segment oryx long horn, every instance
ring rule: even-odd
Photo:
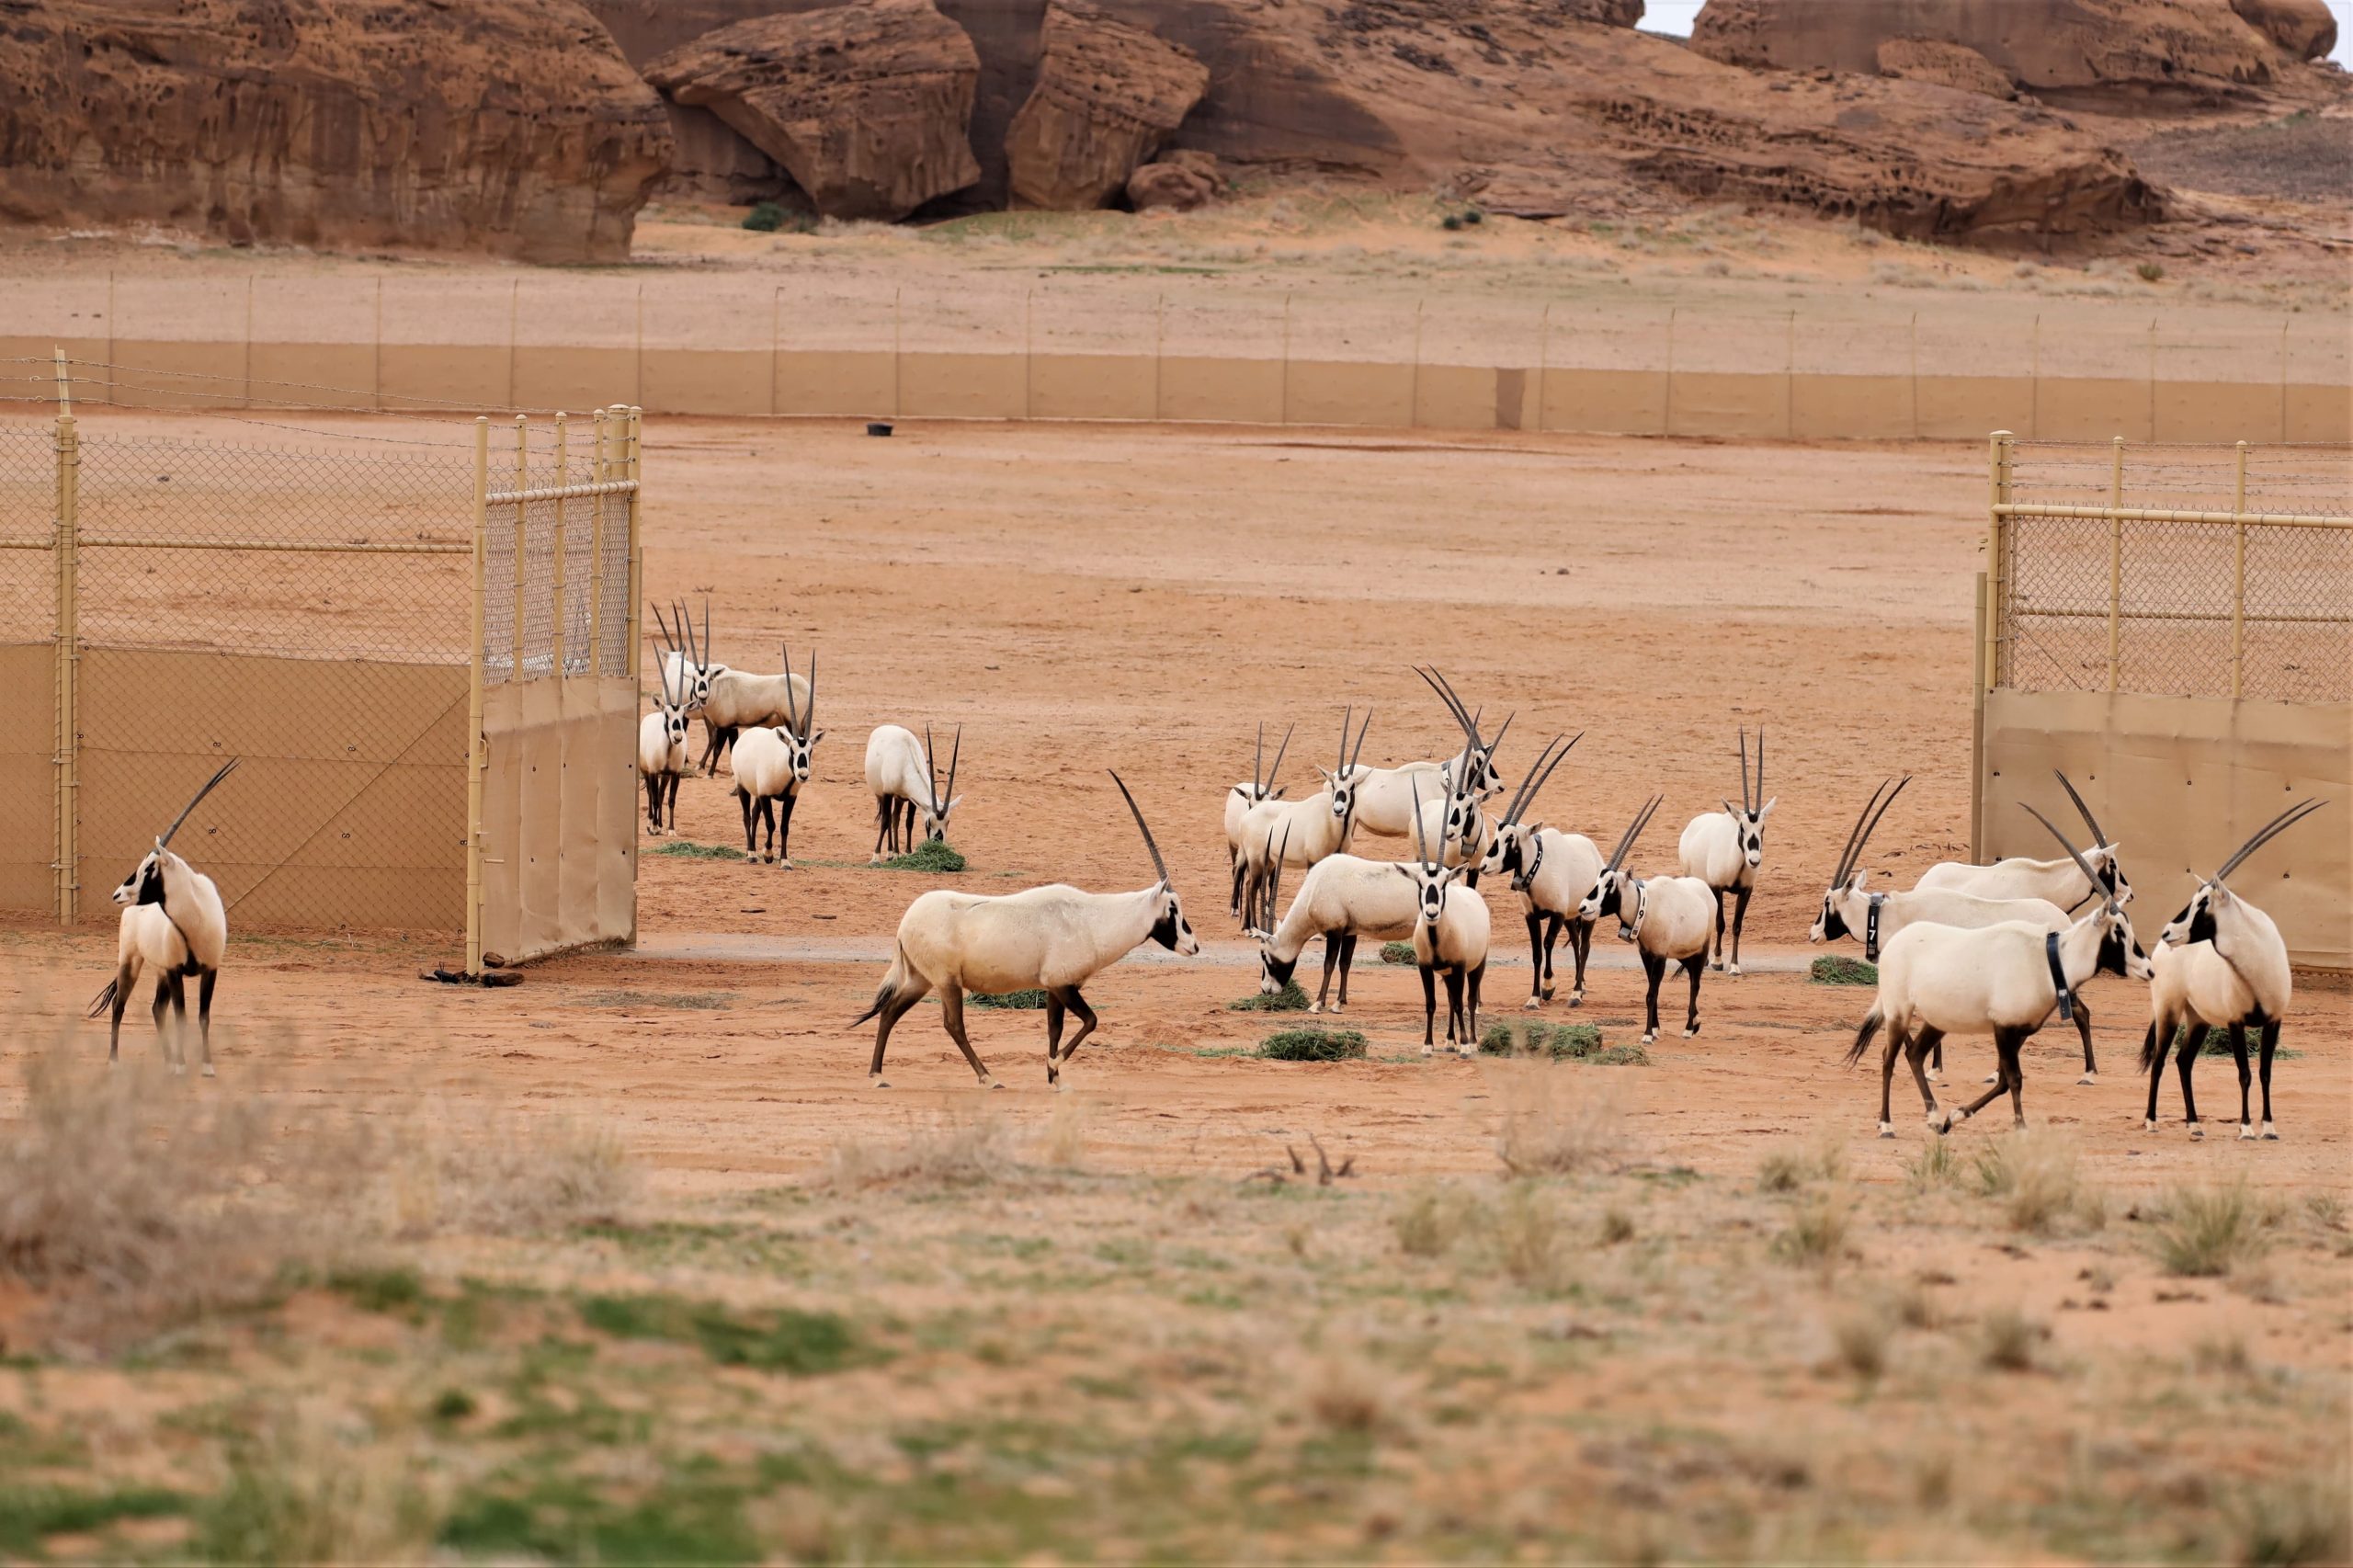
[[[927,785],[931,791],[933,803],[936,807],[939,800],[938,790],[938,771],[937,766],[931,726],[926,722],[925,732],[925,749],[927,771]]]
[[[1743,788],[1743,803],[1745,811],[1753,811],[1755,807],[1751,792],[1751,786],[1745,726],[1739,732],[1739,752]]]
[[[1418,861],[1425,866],[1430,864],[1427,851],[1426,835],[1422,826],[1417,776],[1409,776],[1409,789],[1412,798],[1413,817]]]
[[[659,606],[649,601],[648,608],[652,612],[659,630],[661,642],[665,653],[675,651],[677,640],[664,619]]]
[[[1261,792],[1262,798],[1273,798],[1278,774],[1287,750],[1288,744],[1296,724],[1287,726],[1284,737],[1279,744],[1273,765],[1268,770]]]
[[[1614,870],[1621,868],[1627,856],[1653,814],[1663,801],[1663,793],[1651,798],[1638,812],[1622,835],[1608,864],[1608,869]]]
[[[2099,892],[2111,902],[2113,895],[2106,893],[2097,876],[2085,858],[2058,828],[2038,810],[2023,801],[2018,802],[2040,822],[2065,848],[2070,858],[2083,872],[2096,892]]]
[[[1286,823],[1282,839],[1272,862],[1264,902],[1264,918],[1261,928],[1270,933],[1276,928],[1279,905],[1279,882],[1288,850],[1288,840],[1290,833],[1290,824]]]
[[[791,687],[791,665],[789,650],[789,642],[780,640],[780,651],[785,676],[784,693],[788,709],[788,724],[798,737],[805,733]]]
[[[1887,788],[1887,780],[1882,779],[1867,801],[1850,830],[1836,863],[1831,881],[1834,886],[1843,883],[1852,868],[1863,825],[1880,801],[1881,792]]]
[[[948,774],[948,788],[946,795],[938,798],[937,802],[943,811],[955,798],[955,788],[958,767],[961,758],[961,722],[957,727],[951,745],[951,760]]]
[[[685,634],[688,661],[699,667],[705,663],[703,649],[697,643],[691,615],[682,598],[674,602],[673,612]]]
[[[1108,770],[1127,803],[1143,838],[1160,882],[1163,886],[1173,886],[1162,856],[1145,821],[1131,794],[1115,770]]]
[[[1517,824],[1552,773],[1582,737],[1582,731],[1563,745],[1559,735],[1553,738],[1530,768],[1504,819],[1506,824]],[[1556,755],[1552,749],[1560,746]]]
[[[1848,850],[1846,860],[1836,881],[1843,882],[1853,870],[1876,827],[1896,797],[1909,782],[1911,776],[1905,775],[1881,801],[1875,790],[1876,811],[1868,802],[1865,811],[1869,820],[1867,824],[1859,818],[1858,831]],[[1884,779],[1880,789],[1887,790]]]
[[[710,662],[710,626],[709,596],[706,595],[703,608],[703,618],[702,635],[699,662],[706,665]]]
[[[2054,769],[2054,776],[2061,783],[2092,834],[2095,843],[2105,848],[2109,841],[2074,785],[2062,771]]]
[[[802,717],[801,739],[806,740],[813,731],[814,699],[817,667],[817,655],[813,645],[811,651],[808,681],[808,695]],[[788,660],[786,670],[788,691],[790,691],[790,665]]]
[[[1495,737],[1483,743],[1483,748],[1491,762],[1494,751],[1498,749],[1511,723],[1516,717],[1516,711],[1507,715],[1506,720]]]
[[[1366,719],[1358,728],[1354,747],[1348,758],[1347,772],[1352,773],[1360,761],[1362,748],[1372,715],[1372,709],[1369,706]]]
[[[1257,726],[1256,745],[1254,755],[1254,769],[1252,784],[1251,802],[1255,804],[1264,797],[1264,787],[1261,781],[1264,758],[1263,742],[1264,734],[1264,724],[1262,720]]]
[[[2272,839],[2325,805],[2327,801],[2313,798],[2289,809],[2256,833],[2231,857],[2214,875],[2211,881],[2219,883],[2250,856]]]
[[[1765,804],[1766,795],[1764,767],[1765,741],[1765,726],[1760,723],[1756,759],[1756,775],[1755,810],[1761,810]]]
[[[1438,696],[1465,735],[1468,743],[1474,747],[1478,743],[1478,733],[1473,720],[1445,679],[1434,667],[1427,669],[1414,665],[1415,671]]]
[[[1352,704],[1344,709],[1343,726],[1336,765],[1336,772],[1335,780],[1336,784],[1346,778],[1347,773],[1347,756],[1353,714]]]
[[[232,772],[239,766],[242,757],[230,757],[191,798],[174,821],[155,841],[159,848],[167,846],[172,838],[199,803]]]

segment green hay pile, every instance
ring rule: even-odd
[[[653,846],[646,853],[674,858],[734,860],[741,858],[743,852],[729,846],[706,845],[673,838]]]
[[[1808,969],[1811,983],[1836,985],[1877,985],[1879,977],[1876,966],[1869,962],[1842,956],[1829,955],[1815,959]]]
[[[2232,1056],[2227,1028],[2209,1028],[2201,1056],[2228,1058]],[[2185,1024],[2177,1028],[2168,1056],[2169,1061],[2187,1050],[2188,1030]],[[2250,1067],[2259,1062],[2259,1043],[2256,1030],[2248,1028],[2246,1043]],[[2281,1046],[2274,1051],[2274,1061],[2301,1057],[2303,1052]]]
[[[1414,965],[1417,962],[1414,948],[1409,942],[1392,941],[1383,944],[1380,951],[1381,961],[1387,964]]]
[[[1606,1048],[1600,1028],[1592,1023],[1550,1024],[1533,1020],[1498,1022],[1486,1028],[1479,1044],[1482,1054],[1543,1058],[1554,1061],[1574,1061],[1607,1065],[1649,1065],[1647,1050],[1639,1044]]]
[[[1046,1006],[1047,994],[1042,989],[1029,988],[995,995],[978,994],[968,994],[966,1000],[973,1006],[991,1008],[1040,1010]]]
[[[1332,1029],[1303,1028],[1278,1031],[1262,1039],[1258,1052],[1262,1058],[1288,1062],[1329,1062],[1364,1059],[1367,1054],[1367,1037],[1355,1029]]]
[[[962,872],[967,869],[967,859],[946,841],[926,839],[913,850],[884,861],[881,868],[892,870],[938,873]]]
[[[1311,1000],[1295,980],[1286,983],[1280,992],[1271,996],[1256,993],[1227,1003],[1227,1009],[1236,1011],[1293,1012],[1306,1011]]]

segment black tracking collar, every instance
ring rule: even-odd
[[[2059,1017],[2062,1021],[2073,1021],[2075,1001],[2064,973],[2060,954],[2060,934],[2056,932],[2046,933],[2045,956],[2056,994]]]
[[[1879,958],[1881,912],[1886,894],[1870,894],[1868,898],[1868,905],[1865,941],[1866,960],[1875,963]]]

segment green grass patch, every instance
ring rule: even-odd
[[[614,1488],[569,1476],[549,1476],[517,1490],[484,1488],[460,1496],[440,1529],[439,1544],[467,1556],[607,1563],[731,1563],[757,1562],[760,1547],[744,1514],[744,1489],[713,1479],[673,1476],[633,1499],[615,1495]]]
[[[849,1321],[833,1312],[812,1312],[785,1308],[735,1312],[719,1304],[666,1294],[592,1295],[580,1298],[577,1309],[585,1326],[616,1338],[662,1340],[696,1345],[717,1364],[804,1374],[834,1371],[869,1358]]]
[[[1030,1010],[1041,1010],[1046,1006],[1047,995],[1041,988],[1028,988],[995,995],[973,993],[967,994],[966,1000],[973,1006],[990,1008]]]
[[[1872,963],[1838,955],[1827,955],[1814,959],[1809,968],[1809,979],[1812,983],[1835,985],[1877,985],[1879,977],[1876,966]]]
[[[883,861],[882,869],[891,870],[943,873],[961,872],[967,869],[967,858],[944,840],[926,839],[913,850]]]
[[[742,858],[743,852],[729,846],[700,844],[682,839],[670,838],[652,846],[645,853],[671,858],[733,860]]]
[[[734,994],[719,992],[664,993],[619,989],[586,993],[572,999],[572,1005],[581,1006],[626,1008],[664,1008],[688,1010],[725,1010],[734,1003]]]
[[[1611,1065],[1648,1065],[1647,1051],[1639,1044],[1606,1049],[1601,1029],[1593,1023],[1549,1024],[1535,1020],[1509,1020],[1490,1025],[1480,1040],[1480,1052],[1489,1055],[1539,1057],[1555,1061],[1575,1061]]]
[[[2201,1056],[2231,1059],[2233,1054],[2226,1029],[2209,1029],[2201,1052]],[[2177,1027],[2168,1055],[2177,1057],[2188,1049],[2188,1028],[2185,1025]],[[2285,1060],[2300,1057],[2305,1053],[2284,1047],[2275,1048],[2274,1060]],[[2250,1063],[2260,1059],[2257,1040],[2250,1035],[2246,1044]]]
[[[1403,941],[1390,941],[1383,944],[1380,950],[1380,959],[1383,963],[1398,965],[1415,965],[1417,961],[1415,950],[1411,943]]]
[[[339,1270],[327,1276],[327,1287],[364,1311],[393,1315],[414,1316],[426,1297],[422,1278],[412,1267],[396,1267],[384,1268]]]
[[[1302,988],[1293,980],[1286,983],[1278,994],[1271,995],[1256,994],[1227,1003],[1227,1008],[1233,1011],[1299,1012],[1307,1010],[1310,999]]]
[[[185,1516],[189,1503],[182,1494],[165,1489],[144,1487],[96,1492],[60,1486],[0,1487],[0,1553],[17,1559],[41,1557],[43,1541],[52,1535],[97,1533],[120,1521]]]
[[[1290,1062],[1329,1062],[1364,1059],[1367,1054],[1367,1038],[1358,1030],[1304,1028],[1279,1030],[1262,1039],[1256,1054],[1267,1059]]]

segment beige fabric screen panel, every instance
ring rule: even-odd
[[[2045,831],[2015,802],[2024,800],[2066,828],[2078,821],[2052,773],[2066,770],[2121,851],[2137,896],[2131,912],[2144,942],[2185,903],[2198,882],[2271,816],[2309,795],[2333,803],[2234,874],[2231,885],[2273,916],[2299,965],[2336,970],[2353,968],[2353,835],[2346,825],[2353,804],[2353,705],[2283,703],[2086,692],[2027,692],[2000,688],[1986,693],[1984,792],[1987,858],[2020,854],[2044,859],[2060,853]]]
[[[635,933],[636,777],[633,766],[638,699],[635,682],[623,676],[580,677],[492,687],[484,693],[483,899],[481,915],[483,950],[508,965],[571,949],[631,939]]]
[[[56,792],[55,657],[51,644],[0,644],[0,910],[51,913],[56,907],[55,879],[51,864],[55,850]]]

